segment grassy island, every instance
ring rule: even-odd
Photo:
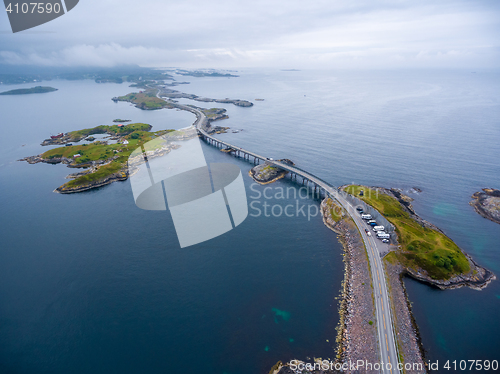
[[[113,100],[118,101],[126,101],[135,104],[138,108],[148,110],[166,108],[173,108],[170,104],[156,96],[156,90],[148,90],[144,92],[134,93],[130,93],[126,95],[117,97]]]
[[[19,95],[30,94],[45,93],[57,91],[58,89],[51,87],[37,86],[32,88],[26,89],[16,89],[0,93],[0,95]]]
[[[117,144],[109,144],[105,141],[97,141],[87,144],[65,146],[49,150],[39,156],[39,162],[55,163],[66,162],[70,167],[85,168],[91,168],[81,173],[77,173],[72,180],[57,189],[60,192],[68,192],[86,186],[103,182],[113,176],[120,181],[128,177],[127,162],[130,155],[134,150],[153,139],[175,130],[166,130],[154,132],[149,132],[152,126],[142,123],[136,123],[123,126],[99,126],[94,128],[75,131],[68,133],[71,139],[82,139],[89,135],[100,133],[109,133],[119,137]]]
[[[130,124],[121,126],[117,125],[102,125],[92,128],[79,130],[70,132],[67,134],[69,137],[68,141],[75,142],[94,134],[107,134],[115,136],[123,136],[131,134],[134,132],[148,132],[152,127],[151,125],[142,123],[134,123]]]
[[[456,244],[444,234],[436,229],[426,227],[412,217],[409,212],[405,210],[399,201],[394,197],[377,190],[363,186],[351,185],[344,188],[345,191],[361,199],[383,214],[385,218],[394,225],[402,249],[387,255],[396,257],[405,267],[416,270],[421,269],[427,272],[428,276],[433,279],[445,280],[457,275],[470,272],[470,265],[468,259]],[[362,189],[364,196],[359,196]]]

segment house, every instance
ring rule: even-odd
[[[81,157],[81,155],[80,154],[76,154],[72,157],[75,158]]]
[[[122,144],[126,145],[129,144],[128,140],[125,139]]]

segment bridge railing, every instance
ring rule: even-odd
[[[331,184],[327,182],[321,178],[307,171],[296,166],[290,166],[289,172],[294,172],[291,168],[295,169],[303,173],[305,175],[301,175],[304,177],[308,179],[309,179],[308,176],[309,176],[316,179],[327,186],[331,188],[336,189],[336,187]],[[278,165],[277,165],[278,167],[280,166]]]

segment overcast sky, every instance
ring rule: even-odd
[[[5,11],[0,14],[0,63],[63,66],[113,66],[126,63],[160,67],[173,66],[196,68],[278,67],[283,68],[423,68],[428,67],[495,68],[500,66],[500,1],[496,0],[365,0],[288,0],[284,1],[192,0],[80,0],[79,4],[67,14],[51,22],[26,31],[12,34]]]

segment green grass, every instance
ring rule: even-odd
[[[117,159],[109,164],[99,167],[97,171],[93,173],[88,174],[78,177],[62,186],[61,187],[62,190],[69,188],[73,188],[88,184],[88,183],[104,179],[112,174],[119,172],[123,168],[124,164],[122,160]]]
[[[27,94],[44,93],[56,91],[58,90],[56,88],[40,86],[37,86],[32,88],[26,89],[16,89],[0,93],[0,95],[20,95]]]
[[[209,109],[202,109],[202,112],[206,115],[208,119],[214,119],[218,116],[220,115],[224,115],[226,117],[228,116],[224,114],[226,113],[226,110],[221,108],[211,108]]]
[[[148,124],[140,123],[135,123],[122,126],[114,125],[102,125],[91,128],[74,131],[67,133],[70,137],[70,141],[75,142],[85,138],[90,135],[99,134],[103,134],[105,133],[116,136],[124,136],[132,133],[136,131],[149,131],[152,126]]]
[[[266,171],[270,171],[277,170],[277,168],[269,165],[264,166],[261,170],[262,172]]]
[[[97,181],[102,180],[113,174],[121,171],[125,177],[124,171],[127,166],[128,159],[132,152],[142,145],[148,143],[147,150],[153,150],[162,145],[163,139],[156,137],[159,133],[162,135],[175,130],[163,130],[153,133],[133,129],[150,129],[151,125],[141,124],[132,124],[121,128],[114,126],[105,126],[111,128],[117,127],[119,131],[127,126],[129,128],[123,132],[129,134],[124,137],[128,140],[129,144],[105,144],[98,142],[87,144],[60,147],[47,151],[40,156],[45,159],[49,159],[65,157],[73,160],[73,165],[83,167],[92,161],[105,161],[117,156],[117,158],[113,160],[108,164],[99,166],[96,171],[76,178],[72,180],[60,187],[63,190],[82,186]],[[88,129],[74,132],[81,134],[86,133]],[[82,156],[75,159],[72,157],[78,153]],[[156,139],[159,142],[155,143]]]
[[[134,103],[138,107],[142,109],[160,109],[165,107],[172,108],[172,106],[165,101],[157,97],[151,89],[150,91],[146,91],[142,93],[130,93],[126,95],[118,97],[118,101],[125,101]]]
[[[330,216],[334,222],[337,222],[341,220],[343,216],[343,209],[338,205],[334,203],[332,199],[328,198],[326,202],[327,209],[329,210],[330,214]]]
[[[448,279],[454,275],[470,272],[470,266],[468,260],[455,243],[445,235],[435,230],[423,227],[410,217],[409,213],[404,210],[397,199],[364,186],[351,185],[344,188],[344,190],[363,200],[372,206],[394,225],[402,248],[395,256],[407,267],[415,269],[419,267],[425,270],[432,279]],[[364,196],[359,195],[360,190],[364,190]]]

